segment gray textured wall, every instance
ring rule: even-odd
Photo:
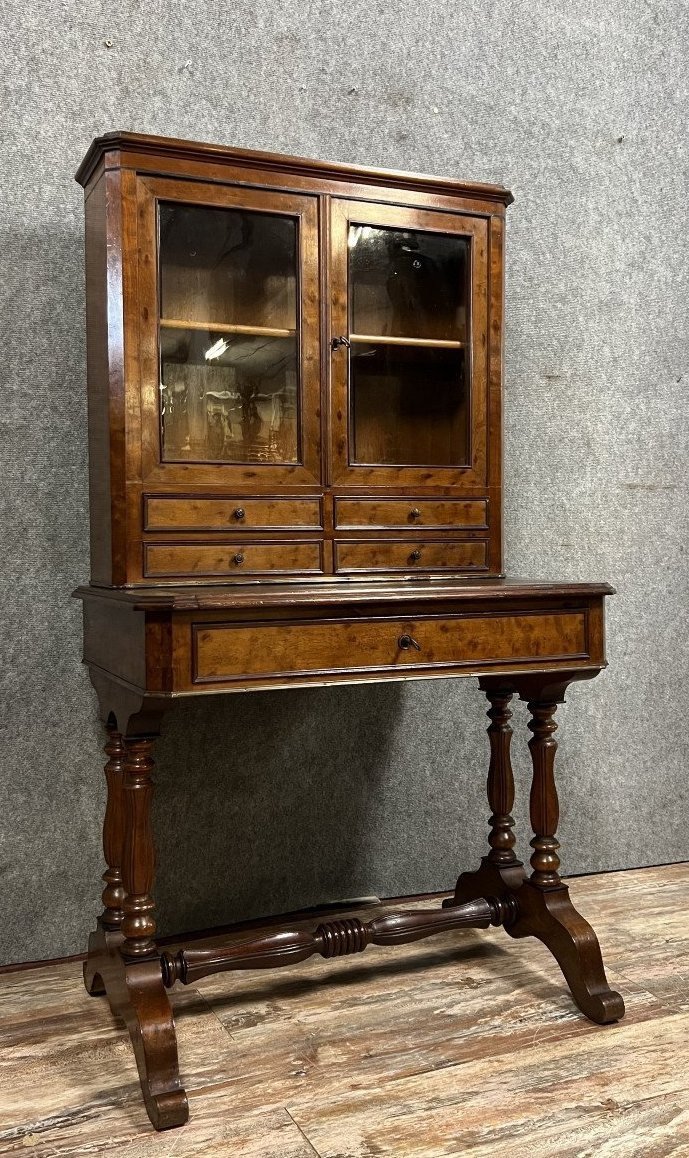
[[[2,606],[1,961],[79,952],[98,905],[102,763],[94,697],[80,663],[80,618],[69,591],[87,576],[86,435],[82,193],[71,177],[92,136],[116,127],[506,183],[517,194],[508,225],[506,443],[506,547],[510,570],[538,578],[608,579],[619,587],[608,617],[610,669],[593,683],[575,687],[560,720],[563,861],[569,873],[689,859],[683,716],[687,679],[686,484],[689,274],[685,257],[688,6],[681,0],[619,0],[427,2],[202,3],[197,0],[120,0],[88,4],[1,0],[0,23],[4,94],[0,171],[2,341]],[[368,891],[390,895],[445,887],[482,852],[486,750],[482,701],[473,684],[443,682],[274,693],[183,705],[170,715],[159,747],[160,917],[164,930],[199,927]],[[516,762],[520,787],[526,788],[527,770],[521,743]]]

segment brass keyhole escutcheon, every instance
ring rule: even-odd
[[[418,651],[421,651],[421,646],[410,634],[404,634],[398,638],[398,647],[402,650],[406,651],[412,648]]]

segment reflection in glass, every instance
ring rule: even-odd
[[[350,281],[350,322],[353,333],[364,335],[385,335],[466,341],[468,242],[465,237],[418,230],[403,230],[352,224],[349,229]]]
[[[357,344],[352,346],[350,361],[350,386],[352,399],[353,461],[357,463],[408,465],[459,465],[467,463],[468,451],[465,364],[465,350],[459,349]]]
[[[160,303],[161,420],[164,461],[212,461],[232,463],[295,463],[299,461],[297,298],[297,230],[295,218],[238,210],[162,203],[160,207]]]
[[[233,463],[293,463],[298,461],[297,414],[297,357],[295,336],[283,338],[236,335],[219,335],[217,331],[163,328],[161,332],[162,383],[161,388],[165,457],[167,461],[213,461]]]
[[[349,230],[350,404],[350,452],[354,463],[441,466],[466,465],[469,455],[468,414],[469,380],[468,343],[469,269],[469,242],[466,237],[419,230],[401,230],[351,223]]]

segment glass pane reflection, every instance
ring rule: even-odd
[[[212,461],[232,463],[295,463],[299,461],[297,410],[297,336],[283,338],[220,334],[216,331],[164,328],[161,332],[161,400],[165,461]],[[215,350],[210,360],[207,353]]]
[[[349,229],[350,324],[353,333],[376,336],[388,335],[466,341],[468,289],[468,239],[460,236],[417,230],[400,230],[351,223]]]
[[[351,223],[349,229],[350,413],[350,461],[361,464],[464,466],[469,456],[468,409],[469,387],[469,240],[464,236],[419,230],[405,230]]]
[[[353,461],[357,463],[408,465],[464,465],[468,459],[467,398],[464,350],[413,346],[355,345],[351,349],[350,384],[352,400]]]
[[[299,463],[297,288],[297,219],[245,210],[163,203],[159,207],[161,412],[163,460],[240,463]]]

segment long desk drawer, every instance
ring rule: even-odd
[[[478,614],[461,616],[395,617],[360,620],[341,619],[248,625],[202,623],[192,624],[192,685],[308,675],[355,672],[361,670],[387,672],[460,667],[524,661],[583,658],[587,653],[586,611],[582,610],[564,611]]]

